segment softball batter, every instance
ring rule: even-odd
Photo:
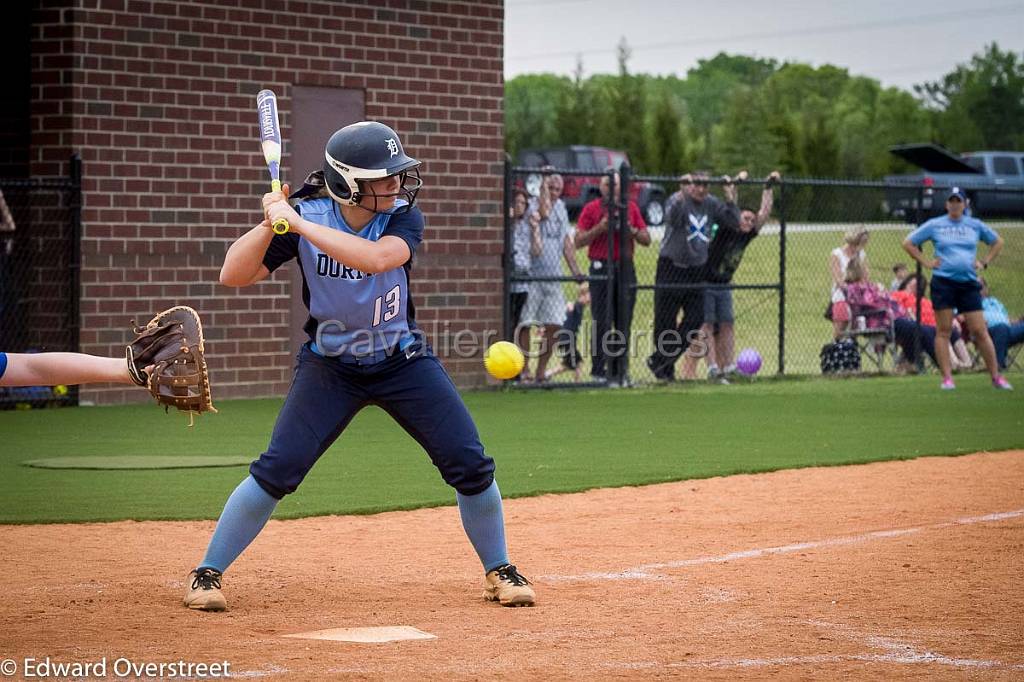
[[[260,532],[280,499],[296,490],[308,471],[364,406],[375,403],[384,409],[425,449],[446,482],[454,488],[464,528],[484,567],[486,599],[508,606],[531,606],[536,598],[530,584],[507,559],[501,497],[494,479],[494,461],[486,455],[473,421],[455,387],[415,323],[410,290],[410,263],[423,235],[423,215],[413,205],[420,186],[419,161],[407,156],[395,131],[379,122],[360,122],[338,130],[327,142],[322,178],[314,174],[293,198],[306,197],[295,209],[288,202],[288,189],[263,196],[264,219],[229,248],[221,273],[222,284],[238,287],[252,286],[295,257],[303,275],[303,299],[310,313],[304,329],[310,338],[299,351],[293,382],[265,452],[250,467],[250,475],[230,494],[202,562],[190,574],[184,604],[192,609],[223,610],[227,604],[220,586],[223,573]],[[275,236],[270,225],[283,218],[291,225],[289,233]]]

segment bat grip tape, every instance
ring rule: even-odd
[[[281,219],[274,222],[272,226],[273,231],[275,234],[284,235],[289,231],[290,225],[286,220]],[[281,182],[277,179],[271,180],[272,191],[277,192],[282,190]]]

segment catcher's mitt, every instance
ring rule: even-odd
[[[213,406],[208,371],[204,356],[204,342],[200,318],[195,310],[186,306],[176,306],[158,314],[144,327],[134,327],[135,339],[125,348],[129,373],[136,384],[147,387],[158,403],[167,409],[171,406],[190,413],[190,427],[195,413],[217,412]]]

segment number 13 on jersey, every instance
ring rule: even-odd
[[[376,298],[374,305],[374,312],[373,316],[372,327],[376,327],[384,322],[388,322],[397,316],[400,311],[400,285],[397,285],[383,296]]]

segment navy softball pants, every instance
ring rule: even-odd
[[[411,359],[401,352],[374,364],[353,364],[315,354],[306,343],[297,355],[297,365],[290,390],[276,422],[268,449],[250,467],[250,473],[267,493],[279,499],[295,490],[318,459],[340,435],[355,415],[365,406],[375,404],[387,411],[426,451],[446,482],[463,495],[476,495],[489,487],[494,477],[494,462],[485,452],[474,423],[458,392],[440,362],[425,345]]]

